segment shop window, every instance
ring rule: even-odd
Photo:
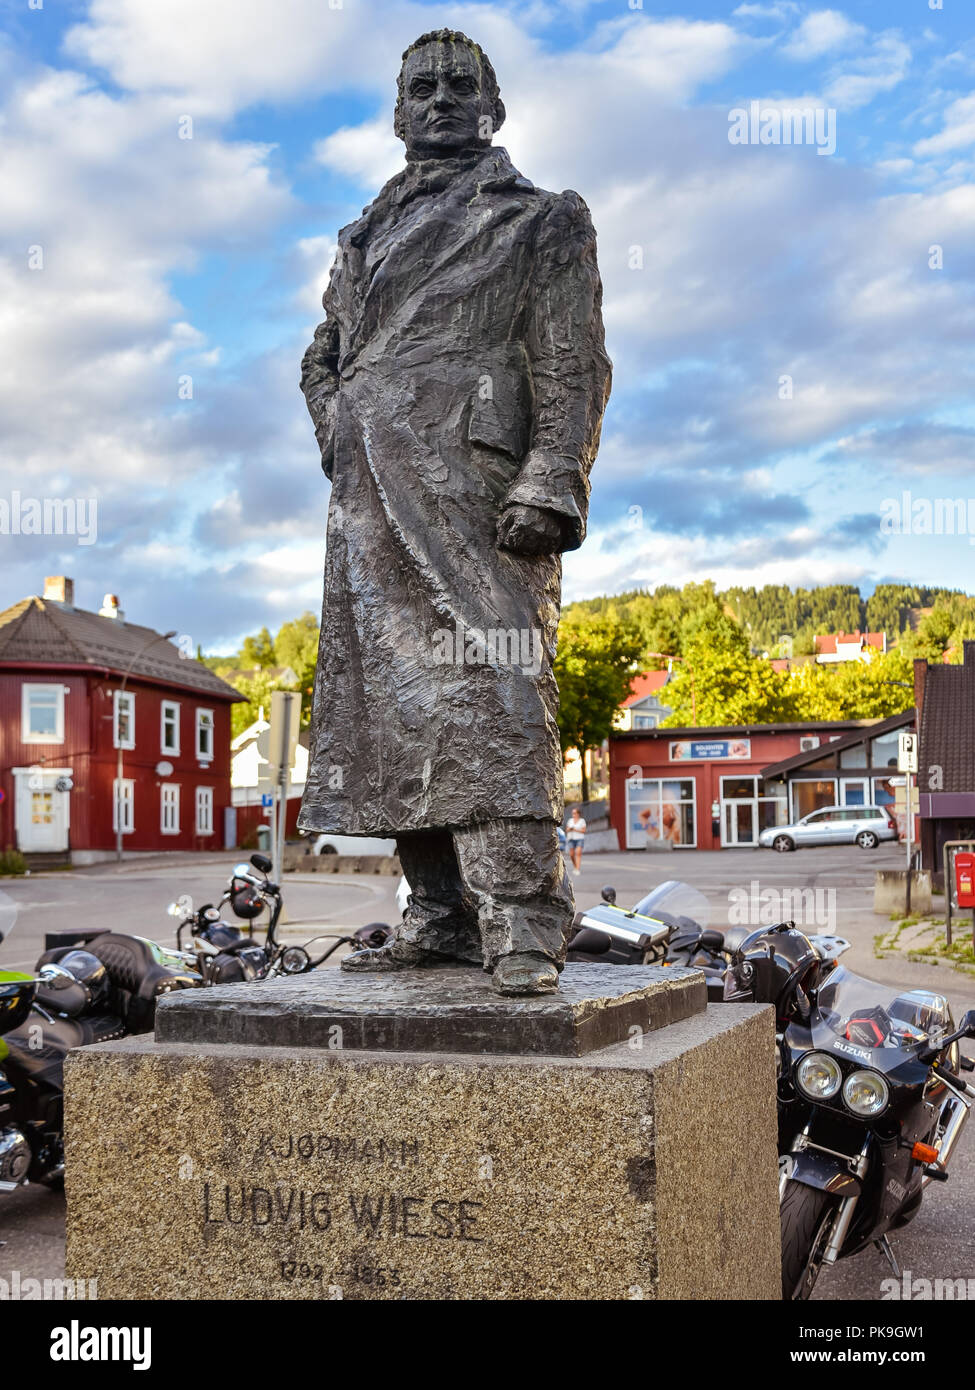
[[[792,783],[793,819],[798,820],[823,807],[836,804],[836,783],[834,779],[814,780],[797,780]]]
[[[825,756],[813,762],[803,764],[802,771],[810,773],[822,770],[832,770],[836,768],[837,764],[837,757],[836,752]]]
[[[897,768],[900,730],[893,730],[871,739],[871,766],[878,768]]]
[[[629,848],[644,848],[648,840],[669,841],[676,848],[696,846],[695,805],[695,779],[631,779],[626,782],[627,810],[627,844]]]
[[[840,751],[839,756],[839,764],[841,769],[854,768],[860,768],[868,766],[868,748],[866,742],[862,742]]]

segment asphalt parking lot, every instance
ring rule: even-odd
[[[664,880],[680,877],[703,891],[711,909],[710,925],[719,929],[781,906],[802,909],[810,919],[799,925],[843,935],[853,943],[843,962],[859,973],[902,989],[922,987],[942,990],[951,997],[956,1017],[975,1004],[975,980],[952,971],[874,955],[873,939],[888,923],[872,911],[874,868],[901,866],[902,850],[895,845],[864,852],[852,846],[809,849],[784,855],[758,850],[603,853],[584,856],[581,876],[572,878],[579,907],[596,900],[603,885],[613,884],[621,904],[632,903]],[[45,933],[86,926],[107,926],[173,944],[174,920],[165,914],[166,903],[185,893],[198,902],[217,901],[234,856],[187,856],[0,880],[0,930],[10,933],[0,945],[0,968],[30,969],[43,948]],[[916,1220],[892,1240],[901,1266],[920,1278],[975,1278],[975,1128],[968,1128],[953,1159],[950,1182],[932,1186]],[[373,921],[394,922],[396,878],[367,875],[345,876],[296,873],[284,878],[289,939],[339,933]],[[0,1278],[18,1269],[22,1277],[55,1278],[63,1274],[63,1197],[40,1186],[0,1197]],[[816,1299],[878,1299],[889,1270],[878,1251],[870,1250],[822,1274]]]

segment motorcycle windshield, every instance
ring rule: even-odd
[[[903,1064],[905,1057],[925,1047],[951,1023],[939,1006],[947,1009],[946,1002],[923,991],[902,991],[862,978],[839,965],[817,992],[811,1018],[812,1046],[818,1050],[832,1051],[882,1072],[891,1070]]]
[[[670,917],[688,919],[689,926],[695,924],[703,929],[707,926],[710,913],[708,901],[700,891],[681,881],[669,880],[660,885],[638,902],[632,910],[642,916],[655,918],[661,913],[665,913]]]

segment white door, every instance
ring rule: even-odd
[[[869,778],[840,778],[841,791],[840,800],[843,805],[849,807],[864,806],[870,804]]]
[[[57,853],[68,849],[69,793],[57,790],[58,779],[70,775],[69,770],[14,769],[16,781],[15,824],[18,848],[24,853]]]

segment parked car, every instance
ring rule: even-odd
[[[316,837],[312,845],[312,852],[318,854],[363,855],[372,855],[393,856],[396,851],[395,839],[323,833]]]
[[[898,836],[897,824],[891,809],[877,806],[831,806],[816,810],[793,824],[768,828],[759,834],[759,845],[781,852],[788,852],[800,847],[841,844],[855,844],[864,849],[873,849],[882,841],[896,840]]]

